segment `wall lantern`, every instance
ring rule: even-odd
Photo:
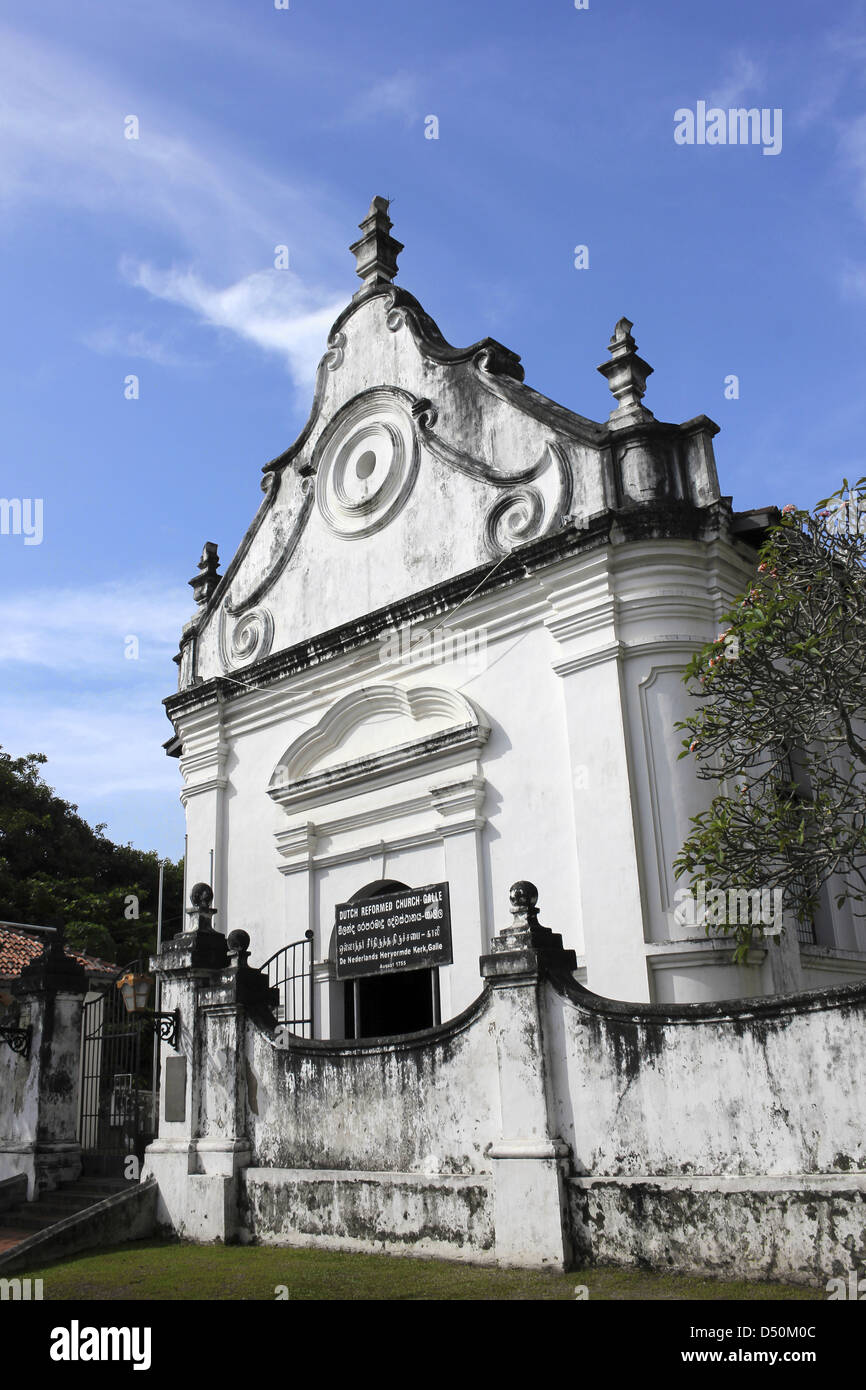
[[[178,1037],[180,1022],[180,1013],[177,1009],[172,1012],[159,1012],[148,1009],[147,1004],[152,984],[152,977],[146,974],[137,974],[128,971],[117,982],[117,988],[121,990],[124,1005],[129,1014],[138,1019],[163,1041],[167,1041],[174,1050],[179,1050]]]

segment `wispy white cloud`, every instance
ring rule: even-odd
[[[48,202],[92,215],[110,214],[112,226],[139,239],[142,228],[155,226],[178,243],[178,268],[163,272],[142,264],[129,280],[159,299],[189,308],[205,323],[228,330],[242,340],[281,354],[298,382],[308,383],[313,365],[324,349],[326,331],[347,296],[312,284],[332,274],[321,248],[340,244],[326,192],[279,180],[231,150],[223,131],[217,138],[188,112],[173,112],[85,63],[0,26],[0,214],[13,218],[21,207]],[[251,269],[272,265],[275,245],[291,245],[295,237],[303,242],[309,284],[290,273]],[[134,332],[126,337],[126,350],[174,366],[175,356],[165,343]],[[111,330],[95,329],[88,334],[87,343],[98,351],[114,351]],[[392,87],[386,83],[376,99],[387,106],[404,100],[407,88],[399,81]],[[138,139],[125,138],[125,119],[138,117]],[[227,275],[238,277],[225,288],[215,288],[211,282]]]
[[[130,331],[111,325],[82,334],[83,344],[100,355],[147,360],[161,366],[172,367],[187,367],[201,365],[193,359],[173,350],[166,341],[150,337],[142,330]]]
[[[765,78],[765,71],[762,65],[743,51],[736,51],[729,61],[727,69],[718,86],[710,93],[709,100],[710,105],[728,109],[736,106],[750,93],[763,85]]]
[[[851,120],[839,122],[837,126],[839,174],[856,209],[862,218],[866,219],[866,115],[860,115]],[[845,299],[859,301],[866,298],[866,262],[858,263],[847,257],[840,266],[838,280],[842,295]]]
[[[194,606],[191,595],[182,593],[183,587],[141,578],[133,582],[115,582],[82,589],[69,588],[50,592],[34,591],[5,598],[0,605],[0,664],[22,664],[64,673],[79,680],[103,681],[107,677],[125,681],[132,670],[159,668],[163,681],[173,669],[170,658],[176,650],[182,625],[189,618]],[[134,661],[125,656],[126,638],[132,636],[138,638],[138,656]]]
[[[160,703],[173,690],[177,671],[172,661],[182,626],[193,606],[190,595],[145,576],[90,588],[68,588],[52,594],[34,593],[5,599],[0,607],[0,656],[7,678],[0,699],[0,726],[4,748],[14,755],[42,751],[50,758],[45,778],[65,798],[82,805],[112,795],[134,798],[137,793],[164,792],[172,809],[179,785],[176,762],[167,759],[161,746],[172,732]],[[138,639],[138,659],[127,658],[131,637]]]
[[[847,298],[854,299],[866,299],[866,266],[857,266],[849,263],[843,270],[841,276],[841,283],[843,291]]]
[[[345,115],[345,123],[375,119],[381,116],[390,117],[396,116],[401,118],[405,124],[410,124],[422,115],[418,78],[408,73],[399,73],[375,82],[354,101]]]
[[[172,729],[153,700],[82,702],[54,698],[27,715],[13,701],[0,700],[4,750],[16,757],[31,752],[45,753],[49,759],[45,779],[63,797],[79,805],[99,798],[118,794],[132,798],[142,792],[165,792],[168,806],[180,788],[176,761],[168,759],[161,745],[170,737]]]
[[[98,212],[132,215],[137,221],[169,228],[197,250],[236,237],[264,237],[262,202],[271,202],[277,191],[275,182],[247,167],[234,167],[230,158],[217,160],[195,139],[188,116],[180,123],[154,109],[145,93],[132,91],[81,62],[7,29],[0,29],[0,202],[8,210],[23,202],[51,202]],[[139,139],[125,137],[125,117],[138,116]]]
[[[282,357],[297,385],[308,386],[314,376],[316,366],[326,347],[327,331],[346,302],[305,286],[290,270],[266,270],[255,272],[224,288],[215,288],[192,270],[174,268],[162,272],[149,264],[126,261],[123,269],[128,280],[157,298],[190,310],[204,323],[215,328],[228,330],[243,340]]]
[[[853,119],[839,124],[839,156],[850,180],[849,186],[856,205],[863,216],[866,216],[866,115],[859,115]]]

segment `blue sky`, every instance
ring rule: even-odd
[[[706,412],[723,427],[716,444],[722,486],[739,508],[792,500],[804,506],[862,472],[866,373],[866,4],[738,0],[710,7],[691,0],[592,0],[579,12],[571,0],[442,0],[437,4],[295,0],[283,11],[267,0],[148,0],[148,5],[40,0],[39,5],[0,4],[0,253],[3,283],[0,388],[0,497],[43,499],[42,544],[0,535],[0,742],[10,753],[47,752],[49,782],[116,839],[177,857],[184,841],[177,768],[160,747],[170,733],[160,702],[175,686],[178,631],[193,607],[188,584],[205,540],[216,540],[227,562],[260,502],[260,467],[289,444],[304,423],[328,326],[357,286],[348,247],[374,193],[391,197],[394,234],[405,243],[399,276],[458,346],[490,334],[522,355],[529,384],[585,415],[604,420],[613,403],[597,371],[616,320],[628,315],[641,352],[654,367],[645,402],[660,419],[681,421]],[[701,102],[783,110],[782,153],[766,157],[759,146],[677,146],[673,113]],[[274,246],[289,246],[290,270],[274,270]],[[589,269],[574,269],[575,245],[589,246]],[[727,375],[739,376],[739,400],[724,399]],[[127,375],[139,376],[139,399],[124,399]],[[128,635],[139,638],[139,660],[123,656]],[[138,117],[139,139],[124,138],[127,116]],[[425,139],[427,116],[439,118],[439,139]]]

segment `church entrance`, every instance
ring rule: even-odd
[[[367,977],[346,984],[346,1037],[381,1037],[417,1031],[431,1027],[437,1021],[434,996],[438,991],[438,972],[430,968],[412,971],[403,971],[379,977]]]
[[[415,970],[406,970],[348,980],[344,984],[344,1031],[347,1038],[383,1037],[420,1031],[440,1022],[438,968],[423,968]],[[366,885],[348,900],[354,902],[381,897],[393,892],[410,891],[409,885],[390,879],[381,879]]]

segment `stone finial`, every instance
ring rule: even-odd
[[[389,200],[376,195],[372,200],[367,214],[359,226],[363,236],[349,247],[356,259],[356,273],[363,283],[363,287],[359,294],[371,286],[390,283],[397,274],[397,258],[404,245],[390,236],[392,223],[388,215]]]
[[[213,542],[206,542],[198,566],[199,573],[189,580],[196,603],[200,606],[205,606],[220,581],[218,569],[220,563],[217,544]]]
[[[233,1002],[252,1008],[266,1008],[271,1014],[270,1027],[276,1026],[276,1018],[272,1016],[279,1007],[279,988],[269,984],[267,972],[264,968],[250,968],[248,964],[250,940],[249,934],[244,929],[236,929],[229,933],[226,942],[228,957],[228,970],[222,974],[222,987]]]
[[[618,321],[607,348],[612,360],[599,366],[597,370],[607,379],[610,390],[619,403],[610,416],[612,422],[629,423],[634,420],[653,419],[652,413],[640,403],[645,393],[647,377],[653,372],[653,368],[637,354],[637,345],[631,333],[633,323],[624,317]]]
[[[57,922],[54,930],[44,943],[42,952],[21,970],[18,980],[12,986],[14,992],[47,992],[56,991],[86,994],[88,987],[87,974],[82,964],[67,952],[63,925]]]
[[[249,934],[241,929],[234,929],[227,937],[228,954],[232,965],[240,970],[246,967],[250,954],[249,950],[250,940]]]
[[[523,880],[514,883],[509,892],[512,921],[492,939],[489,955],[482,957],[480,962],[482,977],[491,980],[519,975],[537,974],[539,970],[569,974],[577,969],[575,951],[564,948],[561,935],[539,924],[538,891],[533,883]]]
[[[195,884],[190,893],[190,901],[192,906],[186,910],[191,922],[190,931],[213,931],[212,920],[218,911],[212,906],[213,900],[213,891],[209,884],[200,882]]]
[[[538,891],[535,885],[528,881],[518,881],[510,888],[509,897],[513,921],[512,929],[532,928],[538,925]]]

